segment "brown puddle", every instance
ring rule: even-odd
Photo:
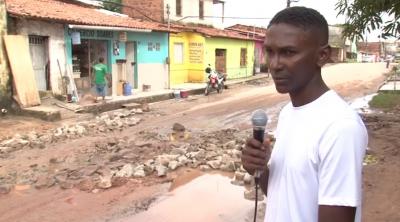
[[[204,222],[229,222],[248,221],[251,216],[254,209],[254,202],[244,199],[244,194],[245,188],[241,186],[236,186],[231,184],[231,178],[216,174],[206,174],[200,176],[185,184],[186,179],[183,179],[184,183],[174,189],[166,195],[158,199],[148,210],[124,219],[120,221],[130,222],[134,221],[143,222]]]

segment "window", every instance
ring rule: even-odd
[[[199,19],[204,19],[204,0],[199,0]]]
[[[182,0],[176,0],[176,16],[182,16]]]
[[[243,67],[247,66],[247,48],[241,48],[240,59],[240,66]]]
[[[174,62],[177,64],[183,64],[184,60],[184,52],[183,43],[174,43]]]
[[[153,51],[153,43],[152,42],[148,42],[148,51]]]
[[[148,42],[148,51],[160,51],[160,43],[158,43]]]

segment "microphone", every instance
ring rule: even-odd
[[[261,109],[257,109],[259,110],[254,111],[251,119],[253,127],[253,138],[257,140],[262,143],[264,142],[264,136],[266,125],[268,121],[268,119],[267,115],[265,111]],[[254,177],[258,179],[261,176],[262,172],[263,171],[257,170],[256,171],[254,174]]]

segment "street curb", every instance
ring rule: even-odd
[[[168,100],[170,99],[174,99],[174,95],[173,92],[170,92],[162,94],[129,99],[116,101],[108,101],[105,103],[92,104],[83,106],[75,112],[84,113],[97,113],[109,111],[117,109],[121,109],[123,104],[132,103],[151,103]],[[232,80],[228,81],[225,85],[228,89],[231,86],[243,84],[250,82],[268,78],[265,74],[261,76],[252,76],[251,78],[236,80]],[[204,88],[197,88],[195,89],[190,89],[184,90],[190,95],[198,95],[204,93]]]

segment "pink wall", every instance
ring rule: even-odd
[[[258,50],[260,52],[258,57],[259,57],[260,64],[265,64],[265,50],[263,50],[263,41],[256,41],[255,44],[255,50]]]

